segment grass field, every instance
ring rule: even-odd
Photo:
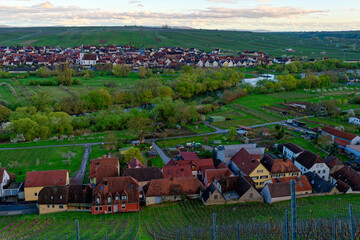
[[[326,51],[327,57],[344,59],[357,59],[359,54],[359,50],[347,49],[347,46],[357,42],[359,37],[359,32],[346,32],[280,33],[259,33],[230,31],[183,29],[168,29],[136,27],[44,27],[42,28],[18,28],[0,29],[0,45],[25,45],[30,44],[40,46],[57,46],[70,47],[93,44],[98,45],[100,40],[106,40],[107,44],[126,45],[132,43],[138,47],[172,47],[179,46],[187,48],[196,48],[208,51],[219,48],[224,52],[234,53],[235,54],[242,50],[262,51],[277,56],[285,54],[299,56],[307,56],[310,58],[324,58],[319,52]],[[284,50],[289,47],[297,51],[294,53],[289,53]],[[337,38],[337,41],[327,39],[329,36]]]
[[[29,149],[9,150],[4,150],[0,151],[1,166],[6,167],[9,172],[14,172],[17,176],[17,181],[24,181],[25,177],[27,171],[42,170],[53,170],[66,169],[70,170],[70,175],[75,172],[79,170],[80,165],[84,150],[84,146],[74,146],[70,147],[62,147],[40,148]],[[76,154],[69,166],[66,166],[62,161],[63,159],[62,154],[67,152],[71,151]]]
[[[43,239],[75,239],[75,226],[74,221],[79,219],[80,233],[81,239],[151,239],[150,234],[158,233],[158,239],[163,234],[187,229],[199,227],[210,228],[212,221],[212,213],[216,213],[218,226],[233,224],[237,222],[241,224],[256,223],[270,223],[271,216],[274,222],[282,222],[285,211],[290,209],[290,201],[272,204],[254,203],[209,206],[205,206],[198,200],[186,200],[181,202],[148,207],[143,208],[141,212],[137,213],[106,215],[92,215],[89,213],[74,212],[51,214],[39,216],[37,215],[26,215],[0,218],[0,239],[34,239],[38,238]],[[354,217],[359,218],[360,202],[360,195],[332,195],[334,196],[314,197],[297,199],[297,217],[299,221],[311,219],[310,210],[313,210],[313,215],[314,219],[323,218],[333,218],[335,214],[339,218],[347,222],[348,212],[348,204],[353,204]]]

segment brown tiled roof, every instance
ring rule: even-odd
[[[177,166],[164,166],[162,169],[163,177],[166,178],[171,178],[188,177],[192,177],[192,173],[191,166],[189,165],[179,165]]]
[[[338,179],[336,183],[336,188],[341,192],[346,193],[351,187],[340,179]]]
[[[252,156],[247,150],[243,148],[239,150],[231,159],[238,167],[244,174],[249,175],[255,170],[255,168],[259,166],[260,164],[260,162],[252,157]]]
[[[96,177],[97,173],[96,173],[98,168],[101,166],[115,166],[118,170],[119,172],[119,162],[118,158],[112,157],[114,158],[99,158],[91,160],[90,165],[89,179]],[[103,168],[101,171],[103,172],[99,174],[102,176],[106,176],[106,172],[104,171],[110,170],[108,178],[109,177],[114,177],[113,170],[113,168],[109,168]],[[118,172],[116,176],[118,176],[119,173]]]
[[[232,175],[232,173],[229,168],[226,168],[222,169],[206,169],[205,172],[205,176],[207,180],[208,185],[209,184],[213,182],[214,182],[215,177],[218,180],[223,179],[221,178],[227,177]]]
[[[176,161],[173,159],[172,159],[164,166],[175,166],[176,165]]]
[[[100,182],[104,177],[115,177],[119,176],[119,170],[117,166],[113,165],[101,165],[96,167],[96,175],[95,173],[96,178],[96,182]]]
[[[137,180],[139,182],[150,181],[153,179],[161,179],[163,178],[163,174],[162,173],[158,167],[149,167],[147,168],[129,168],[124,171],[123,175],[126,176],[130,176]]]
[[[213,159],[209,158],[210,159],[206,159],[188,160],[182,160],[176,161],[176,164],[179,165],[187,165],[194,166],[195,170],[210,169],[215,169],[215,168],[214,164]]]
[[[3,179],[4,173],[6,170],[6,168],[0,168],[0,182],[1,184]]]
[[[200,159],[195,152],[180,152],[180,154],[184,161],[185,160],[193,160]]]
[[[315,154],[311,152],[306,150],[307,151],[302,152],[295,160],[296,161],[300,163],[300,164],[308,169],[309,169],[316,163],[324,163],[324,162],[320,156]]]
[[[227,167],[223,162],[219,162],[221,163],[216,167],[218,169],[227,168]]]
[[[96,60],[97,58],[98,57],[94,54],[84,54],[82,61],[83,60]]]
[[[272,198],[283,197],[287,196],[291,196],[290,185],[288,182],[278,182],[276,183],[271,183],[267,185],[269,189],[270,194]]]
[[[357,135],[349,133],[339,130],[336,129],[331,127],[326,126],[322,128],[322,132],[323,131],[331,135],[348,140],[350,141],[354,139]]]
[[[266,169],[271,173],[269,174],[293,173],[291,172],[300,172],[299,170],[294,164],[291,160],[275,159],[268,155],[265,155],[261,162]]]
[[[68,186],[54,186],[50,187],[45,187],[39,192],[38,201],[39,204],[67,204],[68,194],[69,194],[68,190]]]
[[[135,157],[130,161],[129,165],[128,163],[128,168],[146,168],[146,166],[142,163]]]
[[[108,205],[106,197],[110,194],[113,198],[114,203],[114,198],[117,194],[121,195],[122,194],[127,194],[127,200],[120,200],[115,203],[139,203],[139,189],[137,181],[131,177],[126,176],[124,177],[116,177],[104,178],[95,188],[93,192],[93,205],[95,205],[95,197],[98,196],[100,197],[100,205]],[[104,184],[107,183],[107,186]]]
[[[68,198],[68,203],[92,203],[92,193],[93,189],[88,185],[71,185],[69,186],[68,187],[69,191]]]
[[[203,186],[199,180],[197,178],[193,177],[189,177],[187,178],[171,178],[159,179],[155,179],[151,181],[148,189],[146,195],[147,197],[156,196],[172,196],[185,195],[198,194],[200,190]]]
[[[290,184],[291,179],[292,180],[295,180],[296,186],[296,192],[303,191],[307,191],[312,190],[311,184],[309,182],[306,176],[304,175],[300,175],[302,176],[282,177],[284,178],[271,179],[273,183],[281,182],[282,183],[286,183]]]
[[[348,166],[344,166],[344,167],[332,174],[331,175],[334,179],[339,180],[339,179],[348,185],[355,191],[360,191],[360,174],[355,171],[355,170]]]
[[[220,186],[221,184],[221,189],[223,193],[232,191],[236,191],[236,192],[240,197],[248,191],[252,186],[246,179],[241,176],[228,176],[230,177],[225,177],[220,180],[219,179]]]
[[[329,156],[324,159],[324,160],[326,164],[330,169],[336,166],[337,165],[344,165],[337,157],[333,156]]]
[[[25,180],[24,187],[35,187],[54,186],[58,186],[65,185],[67,184],[66,179],[67,181],[68,170],[52,170],[50,171],[36,171],[28,172],[27,171]]]

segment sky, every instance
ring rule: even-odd
[[[319,31],[360,30],[360,0],[248,0],[129,0],[25,0],[0,0],[0,25],[21,27],[40,26],[122,26],[126,25],[157,26],[168,25],[172,27],[188,27],[200,29],[260,30],[277,31]]]

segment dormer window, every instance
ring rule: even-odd
[[[60,200],[64,197],[60,196],[60,198],[59,196]]]
[[[112,199],[111,196],[108,196],[107,199],[108,204],[111,204]]]
[[[122,197],[121,195],[121,200],[127,200],[127,195],[123,195]]]
[[[99,205],[100,205],[100,197],[96,197],[95,200],[96,204]]]
[[[51,196],[51,201],[53,198],[53,196]]]
[[[119,199],[119,196],[115,196],[115,201],[119,201],[120,197]]]
[[[104,180],[104,185],[107,186],[108,185],[108,181],[106,180]]]

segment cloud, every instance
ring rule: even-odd
[[[48,1],[43,3],[39,6],[42,8],[46,8],[49,9],[55,7]]]
[[[233,4],[238,2],[238,0],[207,0],[208,2],[219,3],[232,3]]]
[[[143,8],[145,6],[142,4],[137,4],[138,7]]]
[[[129,3],[130,4],[142,3],[140,2],[142,1],[137,0],[130,0]]]

